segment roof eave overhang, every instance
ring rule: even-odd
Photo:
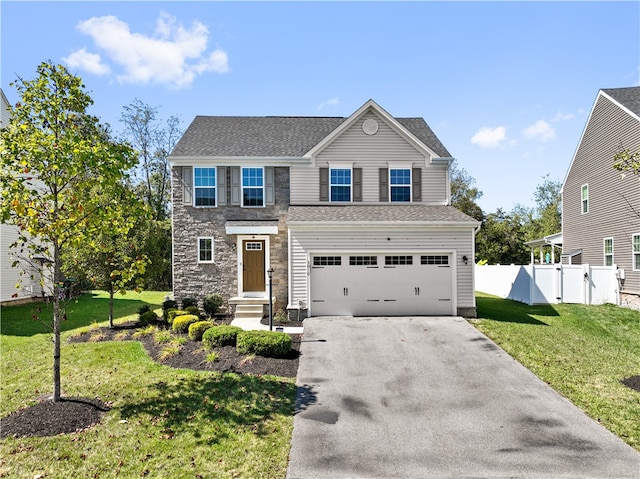
[[[289,166],[298,164],[308,164],[310,160],[299,157],[279,157],[257,156],[169,156],[170,166],[182,166],[205,165],[217,164],[227,166],[236,166],[252,164],[263,166]]]
[[[458,229],[465,230],[477,228],[481,222],[473,221],[414,221],[416,222],[406,221],[383,222],[375,221],[358,221],[354,222],[346,220],[344,221],[301,221],[289,220],[287,223],[290,229],[302,230],[329,229],[327,228],[348,230],[374,228],[381,231],[392,230],[441,229]]]

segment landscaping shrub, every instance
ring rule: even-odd
[[[200,309],[196,306],[189,306],[184,309],[186,310],[189,314],[200,315]]]
[[[216,347],[229,346],[236,346],[236,337],[243,330],[237,326],[223,325],[209,328],[203,335],[202,340],[209,349]]]
[[[218,313],[221,307],[224,303],[224,299],[218,294],[213,294],[205,297],[203,304],[203,308],[206,314],[211,317]]]
[[[172,324],[174,320],[177,316],[185,315],[189,314],[187,311],[174,309],[173,310],[169,310],[166,317],[168,324]]]
[[[254,354],[262,356],[275,357],[284,357],[290,352],[292,340],[288,334],[280,332],[268,331],[243,331],[237,335],[237,344],[236,348],[239,353],[244,354]]]
[[[144,304],[138,308],[137,312],[139,316],[149,311],[151,311],[151,308],[149,304]]]
[[[155,312],[151,311],[146,311],[139,316],[139,324],[142,326],[154,325],[159,323],[160,319],[156,314]]]
[[[203,335],[205,331],[213,327],[215,325],[210,321],[199,321],[189,325],[188,330],[188,334],[191,339],[195,341],[201,341]]]
[[[165,300],[162,304],[162,308],[165,313],[170,309],[178,309],[178,305],[177,301],[169,299]]]
[[[194,315],[186,314],[175,317],[172,324],[172,329],[177,332],[182,333],[187,333],[190,325],[200,320],[198,316]]]
[[[196,299],[188,297],[184,297],[186,298],[182,298],[181,303],[182,301],[182,309],[186,310],[189,307],[198,305],[198,303]]]

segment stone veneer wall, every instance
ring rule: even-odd
[[[280,309],[286,309],[288,298],[288,244],[287,213],[290,200],[289,177],[289,167],[275,167],[275,205],[262,208],[244,208],[237,206],[227,206],[207,208],[197,208],[183,204],[182,167],[174,167],[172,172],[173,228],[173,293],[176,300],[186,297],[192,297],[202,301],[206,295],[218,293],[226,300],[238,296],[238,277],[237,235],[226,235],[225,226],[226,220],[278,220],[278,235],[270,235],[270,251],[271,265],[274,269],[273,284],[273,293],[277,300],[274,306],[274,313]],[[197,237],[214,237],[214,263],[198,263],[197,252]],[[227,309],[232,312],[228,304]]]

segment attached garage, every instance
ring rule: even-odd
[[[450,263],[451,254],[397,254],[365,254],[313,255],[311,259],[310,284],[311,312],[315,316],[328,315],[371,316],[450,315],[455,314],[453,296],[452,267]]]
[[[474,238],[478,222],[450,206],[404,205],[351,206],[291,206],[289,210],[289,309],[305,309],[308,316],[439,316],[460,315],[470,317],[475,316],[475,304],[473,270]]]

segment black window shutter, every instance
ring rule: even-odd
[[[319,174],[320,188],[319,201],[329,201],[329,168],[319,168]]]
[[[379,202],[389,202],[388,175],[388,168],[379,168]]]
[[[412,202],[422,202],[422,183],[421,179],[422,169],[420,168],[413,168],[411,173],[412,177]]]
[[[362,202],[362,168],[353,168],[353,202]]]

